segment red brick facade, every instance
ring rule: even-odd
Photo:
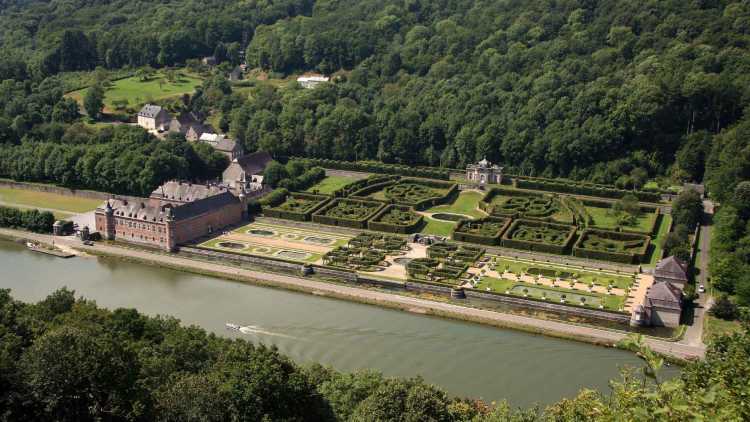
[[[155,198],[134,200],[108,200],[95,211],[96,230],[106,239],[124,241],[171,251],[177,246],[218,231],[227,226],[240,223],[244,218],[246,204],[226,190],[206,192],[204,188],[203,196],[190,202],[160,200]],[[191,194],[195,193],[194,187],[190,185]]]

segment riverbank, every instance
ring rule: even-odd
[[[417,313],[462,320],[533,333],[605,346],[614,346],[628,335],[628,333],[571,324],[467,307],[380,291],[315,280],[308,278],[254,271],[207,262],[194,260],[174,255],[161,254],[138,249],[131,249],[99,243],[95,246],[86,246],[75,240],[66,240],[62,238],[55,238],[57,244],[65,244],[90,255],[110,257],[200,274],[224,278],[271,287],[275,287],[341,299],[349,300]],[[676,360],[700,359],[704,356],[705,348],[647,337],[646,342],[656,352]],[[50,243],[54,237],[0,228],[0,235],[13,239],[23,238]]]

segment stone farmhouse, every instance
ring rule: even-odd
[[[498,184],[502,183],[503,167],[491,164],[488,160],[484,159],[477,163],[468,165],[466,169],[466,178],[469,182],[483,186],[486,184]]]
[[[249,195],[254,196],[263,192],[264,188],[262,175],[265,169],[272,159],[270,155],[266,152],[254,152],[234,159],[224,171],[222,175],[222,181],[223,185],[234,191],[239,191],[244,190]]]
[[[96,229],[106,240],[118,240],[169,251],[175,250],[178,245],[187,243],[220,230],[224,227],[240,223],[246,216],[247,208],[246,198],[243,191],[237,197],[225,187],[170,181],[153,191],[149,198],[109,199],[95,210],[95,219]]]
[[[177,116],[175,116],[170,120],[168,125],[168,129],[170,133],[179,133],[185,137],[190,128],[194,126],[199,125],[198,119],[191,113],[182,113]]]
[[[229,138],[222,134],[205,132],[200,136],[198,141],[210,145],[217,151],[227,156],[231,161],[241,156],[244,152],[242,146],[234,140]]]
[[[642,325],[675,327],[679,325],[683,306],[683,290],[688,281],[687,265],[674,256],[670,256],[661,260],[657,265],[654,271],[654,282],[646,293],[643,303],[636,308],[631,321],[635,325]]]
[[[148,130],[153,130],[162,131],[169,128],[169,123],[172,119],[169,113],[164,109],[158,105],[146,104],[139,112],[137,116],[137,124],[142,127]]]

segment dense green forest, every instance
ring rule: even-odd
[[[375,159],[389,163],[457,167],[484,157],[506,166],[509,172],[527,175],[560,176],[638,188],[651,177],[670,183],[706,181],[711,196],[723,205],[719,211],[711,265],[716,285],[750,305],[750,207],[748,197],[750,174],[750,51],[750,2],[710,0],[406,0],[160,1],[29,0],[0,2],[0,176],[142,195],[164,180],[175,177],[203,180],[217,176],[223,164],[219,156],[174,142],[161,143],[131,128],[90,128],[83,125],[75,101],[62,97],[61,72],[93,70],[97,67],[119,72],[125,67],[180,65],[209,54],[233,65],[240,62],[244,51],[247,64],[277,78],[313,70],[334,76],[332,83],[310,90],[249,80],[237,87],[218,72],[184,104],[195,111],[215,117],[220,127],[241,141],[248,151],[267,150],[275,154],[351,160]],[[90,108],[96,118],[101,101]]]
[[[645,378],[637,376],[634,368],[624,371],[621,379],[612,382],[611,394],[582,390],[578,396],[555,403],[546,409],[514,409],[502,402],[493,406],[475,400],[449,397],[444,391],[419,379],[387,378],[373,371],[343,373],[316,364],[300,367],[272,347],[218,337],[196,327],[184,327],[171,317],[147,317],[131,309],[106,310],[63,289],[32,305],[13,300],[8,290],[0,290],[0,421],[164,420],[169,421],[482,421],[593,421],[652,420],[673,421],[696,420],[726,421],[747,420],[750,410],[746,397],[750,392],[750,335],[747,331],[717,340],[710,348],[705,362],[690,363],[678,379],[662,381],[657,374],[662,361],[643,348]]]
[[[745,1],[527,0],[484,1],[358,0],[344,4],[337,1],[173,1],[144,3],[128,0],[102,2],[74,1],[29,1],[5,7],[0,15],[1,47],[6,58],[0,72],[3,78],[40,80],[61,71],[143,65],[165,66],[213,53],[235,63],[246,40],[248,65],[280,74],[313,70],[340,75],[339,82],[313,91],[258,89],[249,96],[215,95],[209,105],[225,112],[224,124],[251,149],[260,148],[282,154],[351,159],[375,158],[388,162],[459,167],[482,156],[525,174],[585,178],[607,183],[631,184],[629,173],[667,174],[681,180],[702,180],[705,161],[718,134],[741,118],[748,102],[750,6]]]

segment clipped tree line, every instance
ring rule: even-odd
[[[55,220],[54,215],[48,211],[40,211],[35,209],[29,210],[21,210],[16,208],[0,206],[0,227],[5,227],[22,229],[38,233],[50,233]]]
[[[640,201],[653,202],[661,202],[661,194],[657,192],[641,191],[636,191],[621,189],[599,185],[569,181],[563,181],[552,179],[527,179],[515,178],[515,186],[520,188],[562,193],[566,193],[607,198],[621,198],[629,194],[635,195]]]
[[[406,176],[446,180],[450,180],[450,170],[425,167],[419,167],[397,164],[389,164],[373,161],[345,161],[329,159],[292,157],[295,159],[304,160],[315,165],[330,169],[354,171],[383,174],[388,174]]]

